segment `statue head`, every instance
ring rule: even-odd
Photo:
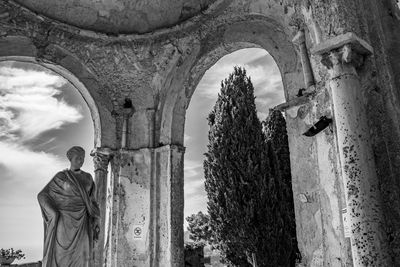
[[[74,146],[68,150],[66,154],[71,164],[71,170],[77,170],[81,168],[84,162],[85,155],[85,151],[82,147],[78,146]]]

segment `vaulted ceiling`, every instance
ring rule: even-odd
[[[153,31],[157,29],[173,26],[207,9],[210,4],[217,0],[13,0],[16,2],[39,14],[41,14],[56,20],[85,29],[107,33],[144,33]]]

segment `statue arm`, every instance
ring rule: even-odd
[[[51,196],[50,192],[58,192],[61,190],[60,185],[60,183],[65,182],[65,178],[63,174],[63,172],[58,172],[50,181],[39,193],[37,197],[40,206],[42,211],[43,217],[46,221],[50,220],[52,218],[58,218],[60,212],[58,207],[57,206],[55,201]]]
[[[47,221],[53,218],[57,218],[59,213],[58,209],[57,208],[54,204],[54,200],[49,196],[48,191],[48,186],[47,186],[38,194],[37,198],[40,206],[42,210],[43,218]]]
[[[93,217],[92,216],[93,234],[93,238],[96,242],[97,241],[99,236],[100,230],[100,212],[97,200],[96,187],[96,186],[91,175],[89,174],[91,182],[91,187],[89,192],[90,200],[91,201],[95,211],[95,213]]]
[[[89,174],[88,174],[90,178],[91,184],[91,186],[89,191],[89,195],[90,199],[91,202],[94,207],[95,211],[94,217],[99,217],[100,215],[100,213],[97,198],[96,185],[93,180],[92,176]]]

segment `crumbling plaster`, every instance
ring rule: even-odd
[[[147,0],[132,1],[126,0],[100,0],[96,1],[90,0],[77,0],[73,1],[53,0],[50,6],[47,0],[17,0],[15,1],[36,12],[69,24],[85,29],[114,34],[123,33],[143,33],[152,31],[159,28],[172,26],[189,18],[207,9],[216,0],[193,0],[189,1],[175,0],[170,1],[162,0],[155,0],[151,1]]]
[[[182,146],[186,111],[193,93],[204,72],[223,56],[240,48],[259,47],[266,49],[275,59],[281,72],[287,101],[296,98],[297,90],[304,87],[302,71],[297,49],[291,42],[299,27],[306,27],[306,39],[308,48],[337,35],[351,31],[371,44],[375,52],[358,71],[369,125],[386,222],[391,252],[396,264],[400,264],[400,192],[400,151],[399,100],[400,70],[399,11],[393,0],[376,1],[372,0],[293,1],[289,0],[253,1],[224,1],[220,0],[200,14],[196,15],[200,9],[193,9],[185,21],[169,28],[181,19],[157,24],[150,19],[134,28],[124,22],[125,18],[112,20],[117,13],[109,15],[99,9],[113,10],[120,1],[98,2],[97,19],[91,20],[91,16],[75,21],[76,14],[63,16],[49,9],[69,5],[68,1],[44,8],[45,1],[39,1],[37,6],[32,6],[33,1],[25,4],[41,14],[37,14],[11,1],[0,2],[0,55],[3,59],[29,60],[56,70],[72,82],[75,78],[84,86],[76,85],[91,108],[98,135],[97,145],[120,149],[122,118],[122,106],[126,98],[132,100],[135,111],[130,124],[127,154],[149,155],[147,162],[152,172],[146,171],[140,177],[145,182],[170,181],[150,190],[151,203],[143,202],[145,213],[160,202],[180,204],[173,211],[170,204],[153,214],[147,230],[153,232],[153,241],[140,246],[138,250],[145,247],[153,265],[169,263],[172,254],[179,263],[181,259],[179,228],[183,219],[181,214],[183,173],[183,152],[168,145]],[[305,104],[286,110],[291,158],[298,239],[304,266],[347,266],[351,264],[350,241],[344,237],[341,210],[345,207],[344,184],[341,179],[340,164],[337,154],[336,125],[334,124],[315,138],[307,138],[300,135],[324,114],[335,118],[331,89],[326,82],[329,78],[319,56],[311,55],[311,62],[316,82],[315,93]],[[128,247],[132,246],[130,222],[138,219],[129,211],[138,207],[132,198],[149,192],[129,186],[135,175],[129,175],[137,166],[133,165],[113,171],[114,197],[121,205],[113,208],[111,229],[129,229],[113,235],[115,242],[120,241]],[[140,266],[148,264],[128,253],[115,251],[109,255],[126,258]],[[143,32],[152,31],[145,34],[114,34],[118,32]],[[100,28],[116,35],[92,31]],[[169,233],[161,237],[160,225]],[[169,240],[178,232],[177,240]],[[122,228],[115,228],[116,219]],[[156,18],[161,13],[152,10]],[[124,188],[125,195],[117,190]],[[171,203],[175,191],[177,196]],[[82,0],[81,5],[90,3]]]

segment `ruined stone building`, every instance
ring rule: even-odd
[[[395,0],[137,0],[0,0],[0,59],[35,63],[52,70],[67,79],[82,95],[90,109],[95,129],[94,151],[95,179],[98,185],[98,197],[101,203],[103,229],[96,250],[96,266],[183,266],[183,146],[185,113],[196,86],[207,69],[223,56],[239,49],[254,47],[263,48],[273,56],[281,72],[286,102],[278,107],[286,114],[290,148],[298,243],[304,266],[400,266],[400,10]],[[302,136],[322,115],[333,119],[333,124],[314,137]],[[297,96],[300,88],[306,88],[302,96]],[[342,221],[346,213],[347,224]],[[109,164],[111,173],[106,175]]]

